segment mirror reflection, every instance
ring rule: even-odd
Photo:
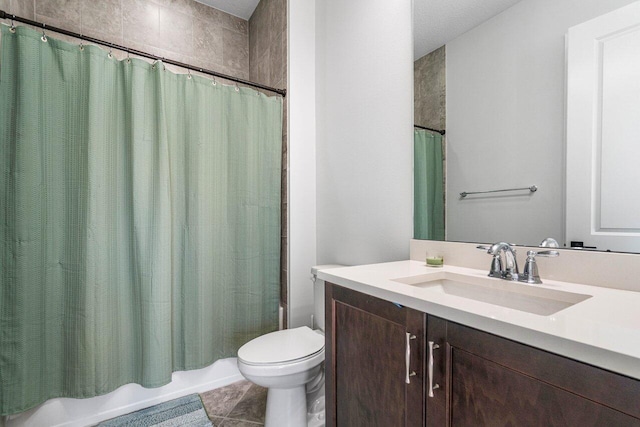
[[[631,118],[640,114],[640,90],[622,70],[640,70],[640,30],[640,19],[626,9],[613,18],[612,14],[624,7],[640,9],[640,2],[627,0],[583,0],[578,8],[572,0],[486,1],[483,9],[473,2],[461,1],[468,16],[452,15],[436,1],[416,0],[414,23],[415,50],[414,75],[414,142],[414,238],[455,241],[482,242],[506,241],[536,247],[545,237],[553,237],[564,247],[577,246],[613,251],[640,252],[640,197],[630,188],[640,177],[633,163],[624,159],[640,157],[639,127]],[[599,48],[588,67],[606,72],[591,76],[586,84],[577,85],[584,77],[585,58],[571,63],[572,52],[581,49],[576,33]],[[594,111],[595,122],[589,123],[573,114],[581,110]],[[457,29],[458,34],[439,31],[444,27]],[[444,136],[418,127],[446,131]],[[586,34],[584,27],[605,29]],[[586,183],[586,187],[575,190],[576,182]],[[585,157],[583,153],[602,153],[597,156]],[[594,132],[586,134],[575,129],[586,129]],[[623,127],[623,133],[612,131]]]

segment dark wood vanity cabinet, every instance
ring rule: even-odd
[[[427,326],[427,364],[431,363],[429,346],[438,345],[433,351],[433,375],[431,383],[438,386],[429,398],[429,379],[427,373],[426,386],[426,426],[636,426],[640,426],[640,381],[617,374],[484,332],[428,315]]]
[[[603,426],[607,427],[640,426],[640,381],[507,339],[436,317],[336,285],[326,284],[326,404],[327,426],[349,427],[366,426],[427,426],[431,427],[466,426]],[[407,364],[407,333],[410,353]],[[407,365],[411,374],[407,383]]]
[[[325,290],[326,378],[326,404],[327,426],[357,427],[362,426],[424,426],[424,406],[423,383],[425,323],[426,315],[418,311],[328,283]]]

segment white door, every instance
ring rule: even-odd
[[[640,252],[640,1],[569,29],[567,48],[567,112],[566,241],[583,241],[585,246],[593,246],[600,250]]]

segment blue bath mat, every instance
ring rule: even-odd
[[[193,394],[181,398],[159,404],[133,413],[124,415],[101,423],[97,426],[102,427],[150,427],[154,426],[169,427],[187,426],[192,427],[209,427],[213,425],[208,418],[200,398],[198,394]]]

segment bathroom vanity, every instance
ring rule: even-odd
[[[429,268],[416,260],[322,271],[319,277],[327,281],[326,290],[326,361],[327,425],[337,426],[380,425],[388,426],[505,425],[640,425],[640,318],[634,308],[640,306],[640,294],[633,292],[551,281],[540,285],[519,284],[486,277],[486,272],[459,267]]]
[[[346,426],[367,425],[393,426],[406,425],[423,425],[424,415],[424,402],[423,398],[424,380],[423,370],[424,366],[425,313],[406,307],[401,308],[390,302],[335,285],[327,283],[325,298],[326,315],[325,320],[325,381],[327,425],[342,425]]]

